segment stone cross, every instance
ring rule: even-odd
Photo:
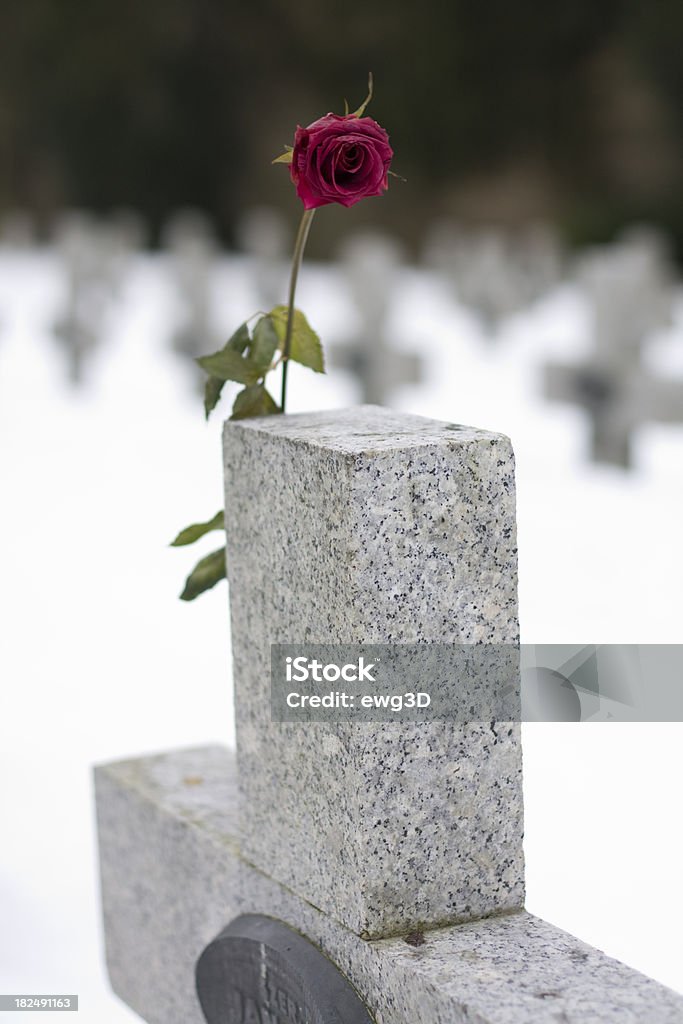
[[[106,321],[120,293],[132,246],[136,243],[131,233],[128,219],[103,222],[82,211],[71,211],[60,218],[55,231],[55,246],[67,276],[67,296],[65,306],[54,327],[55,334],[67,353],[70,380],[76,385],[82,381],[85,363],[98,345],[106,325]]]
[[[524,911],[521,743],[519,719],[383,720],[281,721],[273,716],[271,659],[279,644],[381,644],[410,653],[439,645],[518,649],[514,460],[509,440],[500,434],[364,407],[334,412],[249,419],[226,424],[224,440],[227,542],[237,734],[237,755],[217,746],[185,750],[101,766],[95,774],[107,964],[113,989],[150,1024],[538,1024],[641,1021],[681,1024],[683,998]],[[452,703],[467,711],[459,676],[444,677]]]
[[[386,322],[396,291],[401,264],[401,250],[397,243],[386,236],[375,233],[364,233],[351,238],[341,251],[341,267],[350,289],[361,323],[361,330],[355,338],[331,347],[330,358],[332,365],[351,373],[358,383],[362,402],[381,405],[390,404],[393,394],[400,388],[419,383],[423,373],[423,360],[421,354],[398,349],[390,343]]]
[[[208,218],[201,210],[187,209],[176,212],[165,227],[163,234],[163,241],[169,255],[171,277],[178,302],[179,325],[172,338],[172,347],[175,352],[190,359],[206,354],[219,347],[224,340],[214,324],[212,293],[212,274],[218,254],[218,246],[214,231]],[[198,370],[195,375],[199,383],[204,377]]]
[[[424,249],[424,261],[449,283],[459,301],[479,315],[488,329],[489,337],[495,337],[495,329],[505,317],[524,309],[551,290],[561,279],[563,259],[559,240],[549,224],[533,224],[514,232],[496,228],[467,228],[449,220],[433,226],[427,236]]]
[[[631,446],[634,429],[646,422],[674,423],[683,421],[683,381],[658,377],[646,370],[642,357],[644,347],[653,333],[671,324],[673,292],[670,272],[660,243],[647,235],[635,235],[591,254],[580,269],[579,278],[589,301],[593,322],[592,333],[594,350],[588,358],[576,364],[554,363],[545,367],[544,390],[549,399],[580,405],[589,415],[591,427],[591,453],[594,460],[629,468],[632,460]]]
[[[102,226],[104,236],[110,251],[110,272],[113,286],[117,294],[121,293],[132,261],[147,248],[149,241],[149,227],[142,214],[131,208],[123,207],[114,211]]]
[[[258,308],[268,311],[275,306],[284,303],[286,298],[289,270],[290,248],[293,242],[286,219],[276,208],[262,206],[248,209],[237,224],[237,244],[249,261],[251,278],[257,298]]]

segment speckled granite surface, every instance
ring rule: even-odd
[[[505,436],[369,407],[335,412],[254,419],[225,424],[226,518],[244,850],[250,861],[358,934],[380,938],[422,924],[445,924],[523,905],[521,745],[518,725],[493,731],[482,725],[367,723],[291,725],[270,722],[270,643],[516,642],[518,638],[514,459]]]
[[[551,925],[522,911],[425,933],[425,944],[414,948],[400,938],[366,942],[249,864],[240,855],[237,828],[237,787],[234,754],[216,746],[100,766],[95,773],[107,960],[113,989],[150,1024],[205,1024],[194,990],[194,965],[203,948],[238,914],[251,911],[281,918],[320,946],[353,982],[380,1024],[590,1024],[683,1024],[683,998]]]
[[[161,1024],[205,1024],[194,990],[193,974],[196,960],[203,949],[234,914],[239,878],[237,851],[237,792],[234,761],[223,748],[203,748],[108,765],[95,770],[96,803],[101,872],[101,890],[108,972],[114,991],[145,1020]]]

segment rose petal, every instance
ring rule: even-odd
[[[296,127],[291,175],[299,196],[307,209],[335,202],[348,207],[368,196],[381,194],[388,186],[387,173],[393,154],[386,131],[371,118],[327,114],[306,128]]]

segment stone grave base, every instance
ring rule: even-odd
[[[320,948],[352,982],[378,1024],[590,1024],[607,1021],[623,1024],[682,1024],[683,997],[612,959],[557,928],[523,911],[427,931],[408,942],[402,937],[366,941],[249,864],[239,855],[236,766],[233,753],[221,747],[205,747],[107,764],[95,768],[95,778],[107,966],[114,991],[149,1024],[206,1024],[195,992],[194,967],[204,948],[239,914],[256,913],[283,920]]]

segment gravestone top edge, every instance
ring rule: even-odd
[[[172,815],[203,828],[207,834],[213,834],[223,847],[237,850],[240,844],[237,805],[238,779],[236,761],[226,758],[226,747],[216,744],[200,747],[189,747],[176,750],[170,755],[166,752],[140,757],[135,757],[94,765],[92,770],[95,788],[109,791],[112,787],[125,789],[136,796],[148,810]]]
[[[111,761],[93,763],[92,770],[95,775],[111,776],[124,783],[131,785],[137,781],[144,792],[153,792],[157,787],[151,782],[152,774],[151,768],[169,763],[168,751],[156,753],[147,753],[143,756],[136,754]],[[222,771],[224,764],[225,748],[223,744],[215,743],[177,748],[172,759],[175,765],[193,766],[195,761],[199,759],[205,771],[208,759],[214,762],[214,766]],[[164,792],[168,781],[164,778]]]
[[[502,443],[510,447],[510,440],[505,434],[402,412],[375,405],[363,405],[355,407],[334,410],[250,418],[236,421],[227,421],[224,426],[225,443],[247,431],[350,456],[363,455],[425,447],[457,448],[474,443]]]

